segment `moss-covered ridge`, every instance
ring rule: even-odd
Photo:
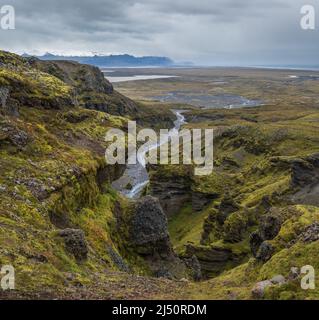
[[[191,111],[188,116],[190,120],[196,113],[205,113],[205,122],[188,123],[187,127],[213,127],[215,131],[215,170],[210,176],[196,177],[191,175],[185,187],[185,193],[189,194],[188,202],[180,212],[170,217],[169,229],[176,249],[183,255],[195,254],[200,261],[203,269],[208,277],[216,277],[208,282],[215,292],[211,297],[224,298],[252,298],[251,291],[256,282],[263,280],[270,279],[277,274],[282,274],[287,278],[291,267],[302,267],[308,260],[316,265],[312,258],[308,257],[308,247],[316,247],[318,242],[304,243],[296,234],[304,232],[307,227],[317,221],[318,209],[318,145],[318,111],[310,105],[308,108],[297,106],[297,102],[288,108],[283,107],[286,117],[280,117],[276,108],[268,106],[259,109],[231,110],[219,110]],[[250,237],[266,220],[271,221],[274,212],[279,216],[278,235],[275,234],[266,241],[262,250],[271,248],[265,256],[265,250],[255,257]],[[193,169],[191,168],[176,169],[173,165],[158,168],[153,167],[153,183],[158,191],[159,180],[166,185],[173,185]],[[284,286],[271,288],[265,297],[280,298],[306,298],[308,293],[300,290],[300,278]],[[211,195],[213,200],[204,204],[201,210],[194,210],[194,194],[202,193],[202,198]],[[256,122],[250,121],[250,117],[259,118]],[[316,298],[316,290],[309,297]],[[300,255],[300,259],[295,256],[296,249]],[[293,292],[299,280],[299,289]],[[272,114],[276,115],[276,120],[270,119]],[[242,283],[235,278],[242,276]],[[225,120],[221,124],[221,115]],[[281,259],[283,268],[279,268]],[[235,270],[233,265],[240,265]],[[283,235],[288,238],[283,240]],[[278,263],[278,268],[273,266]]]
[[[30,293],[44,291],[65,292],[68,286],[72,287],[92,283],[98,276],[102,278],[105,270],[122,270],[126,262],[119,263],[120,259],[119,249],[121,240],[115,233],[115,212],[125,214],[127,203],[109,188],[110,182],[120,176],[124,168],[117,166],[106,166],[104,158],[105,143],[104,136],[109,128],[124,128],[128,119],[92,110],[85,110],[72,101],[75,87],[55,77],[35,68],[28,61],[12,54],[1,52],[0,84],[8,88],[10,97],[6,100],[6,106],[17,106],[18,114],[12,114],[8,108],[2,108],[0,116],[0,245],[0,265],[11,264],[15,267],[17,291]],[[67,244],[59,234],[62,229],[83,230],[87,247],[87,258],[83,261],[79,261],[66,246]]]

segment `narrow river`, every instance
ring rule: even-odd
[[[135,199],[141,196],[141,194],[146,186],[149,182],[149,176],[146,167],[146,161],[145,157],[147,153],[151,150],[159,148],[162,145],[168,142],[173,136],[177,135],[182,125],[186,123],[183,113],[186,110],[171,110],[176,115],[176,119],[174,122],[174,127],[169,131],[168,135],[162,137],[162,139],[149,146],[143,150],[139,150],[137,154],[137,163],[133,165],[127,165],[126,169],[122,177],[112,183],[112,187],[117,190],[125,196],[132,199]]]

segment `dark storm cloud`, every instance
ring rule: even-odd
[[[10,31],[0,30],[0,43],[2,49],[23,52],[43,53],[47,51],[73,54],[94,52],[107,53],[130,53],[138,55],[167,55],[178,60],[190,60],[200,63],[219,64],[316,63],[319,46],[319,31],[308,32],[300,29],[300,7],[305,4],[314,4],[319,12],[319,3],[314,0],[180,0],[43,0],[0,0],[0,5],[11,4],[16,8],[16,30]]]

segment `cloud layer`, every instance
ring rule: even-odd
[[[38,53],[50,52],[70,54],[89,53],[129,53],[137,55],[166,55],[176,60],[183,61],[191,60],[198,64],[225,65],[286,64],[318,64],[319,28],[313,32],[300,29],[300,8],[306,4],[314,4],[319,15],[319,3],[315,0],[173,0],[44,0],[0,0],[0,5],[11,4],[16,8],[16,30],[0,30],[0,41],[1,49],[12,51]]]

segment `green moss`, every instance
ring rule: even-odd
[[[207,216],[207,212],[199,212],[193,211],[191,205],[187,205],[175,216],[169,220],[169,232],[173,246],[178,253],[183,249],[184,245],[189,242],[199,244],[201,237],[203,221],[206,216]]]

